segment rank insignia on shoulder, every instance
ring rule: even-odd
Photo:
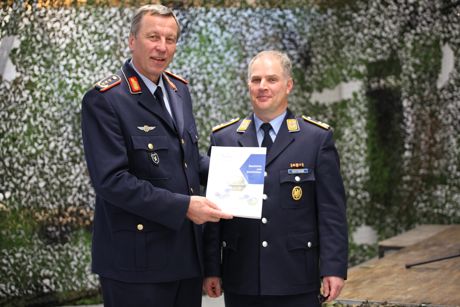
[[[164,71],[165,73],[174,78],[184,83],[184,84],[188,84],[188,81],[181,77],[169,71]]]
[[[94,86],[98,91],[103,92],[104,92],[117,85],[121,83],[121,78],[117,75],[114,74],[101,80],[97,82]]]
[[[249,126],[251,122],[251,120],[249,119],[244,119],[241,123],[237,129],[237,132],[242,133],[246,131]]]
[[[299,125],[297,119],[288,119],[286,120],[288,131],[291,132],[298,132],[300,130]]]
[[[326,130],[332,129],[331,128],[331,126],[327,124],[313,119],[304,115],[301,117],[306,121],[322,128]]]
[[[239,121],[239,118],[234,118],[229,121],[218,125],[212,128],[212,132],[215,132],[223,128],[231,125]]]

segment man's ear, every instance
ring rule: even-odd
[[[289,94],[292,90],[294,86],[294,82],[292,78],[289,78],[287,82],[287,94]]]
[[[133,34],[130,34],[128,40],[128,44],[131,51],[133,51],[134,47],[134,43],[135,37]]]

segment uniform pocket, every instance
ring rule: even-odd
[[[114,242],[115,250],[113,255],[115,263],[120,269],[133,271],[151,269],[158,269],[164,267],[167,263],[172,248],[169,231],[160,225],[137,218],[131,215],[123,214],[113,216],[113,231],[112,235]]]
[[[318,238],[316,233],[307,233],[303,234],[290,234],[287,239],[286,243],[286,247],[292,259],[290,268],[292,271],[290,274],[295,282],[299,284],[311,282],[319,278],[318,274],[319,270],[318,251]]]
[[[280,171],[280,191],[281,207],[288,209],[300,209],[305,208],[314,201],[314,196],[315,174],[313,169],[304,169],[309,172],[303,173],[298,173],[292,172],[292,169],[286,169]]]
[[[161,180],[168,179],[169,177],[167,169],[170,157],[168,157],[169,142],[167,136],[131,136],[131,139],[133,151],[130,155],[129,164],[130,162],[130,171],[138,177],[143,179],[152,180]]]

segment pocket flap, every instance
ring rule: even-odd
[[[160,150],[164,149],[168,149],[168,141],[166,137],[167,136],[131,136],[132,144],[134,149],[137,150],[142,149],[152,151]]]
[[[316,234],[314,233],[309,233],[305,234],[293,234],[288,236],[287,243],[287,248],[290,252],[290,250],[301,249],[307,249],[315,247],[318,245],[318,239]]]

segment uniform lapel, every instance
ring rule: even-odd
[[[175,124],[178,131],[179,135],[183,135],[184,123],[184,112],[182,100],[181,96],[178,90],[176,89],[172,89],[170,85],[171,81],[167,81],[168,77],[163,74],[164,82],[168,97],[170,106],[174,115]]]
[[[289,146],[295,139],[295,134],[298,132],[289,132],[287,127],[286,120],[290,118],[295,118],[292,113],[288,110],[285,118],[279,130],[275,140],[270,150],[267,155],[266,162],[266,167],[283,152],[285,148]]]
[[[243,132],[237,132],[238,136],[238,142],[240,146],[245,147],[259,147],[256,134],[253,117],[252,115],[250,116],[245,119],[250,120],[251,120],[251,122],[247,129]]]
[[[125,63],[121,71],[122,75],[125,80],[127,84],[131,94],[135,97],[140,105],[160,118],[164,124],[174,131],[175,129],[171,121],[166,119],[169,114],[165,114],[165,112],[146,86],[141,79],[130,65],[129,66],[129,60],[125,62]],[[138,87],[136,87],[136,82]]]

